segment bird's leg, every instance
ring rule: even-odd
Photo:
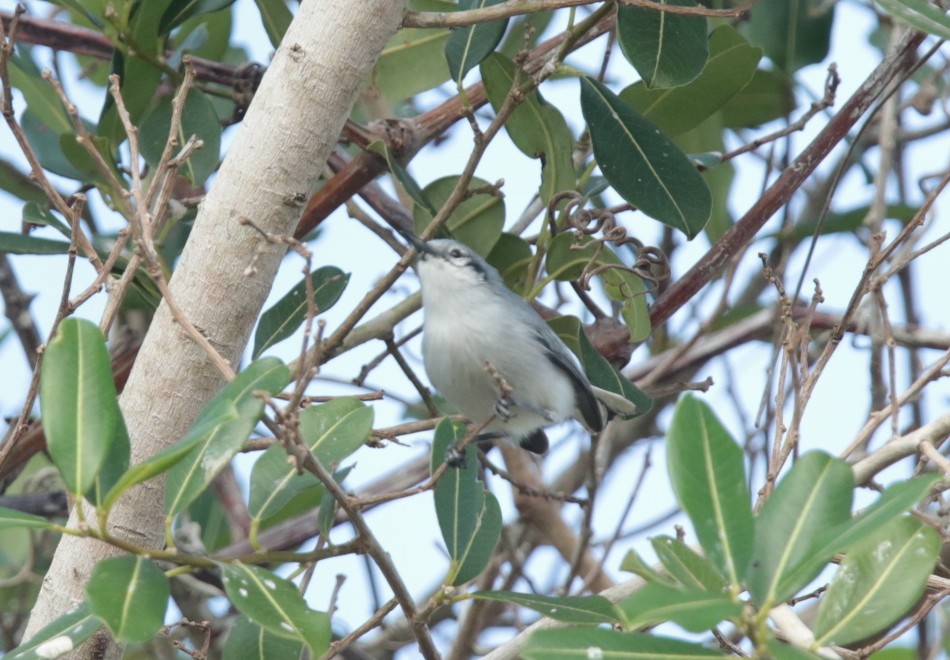
[[[495,415],[504,422],[508,422],[514,415],[511,409],[515,402],[507,395],[503,395],[495,402],[494,411]]]

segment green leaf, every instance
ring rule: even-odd
[[[950,18],[943,9],[925,0],[874,0],[877,4],[889,14],[917,30],[931,34],[945,40],[950,38]]]
[[[636,83],[623,90],[619,96],[669,136],[675,136],[695,127],[722,107],[752,80],[762,53],[761,49],[750,45],[735,29],[728,25],[720,25],[709,37],[710,56],[706,67],[698,78],[683,86],[661,89],[651,89],[643,82]]]
[[[167,34],[190,18],[197,16],[214,12],[229,7],[235,0],[172,0],[163,14],[159,23],[158,30],[159,34]]]
[[[692,396],[686,395],[677,404],[667,435],[668,466],[674,491],[678,500],[687,514],[706,553],[722,571],[734,588],[741,584],[751,558],[753,543],[753,522],[743,460],[743,452],[707,404]]]
[[[56,134],[73,133],[75,128],[52,84],[43,78],[41,72],[33,60],[31,50],[21,43],[17,45],[8,61],[11,86],[19,90],[22,94],[31,113],[44,125]]]
[[[727,582],[718,569],[706,558],[698,554],[680,540],[665,536],[651,538],[651,543],[660,561],[668,573],[687,589],[700,590],[717,593],[726,588]]]
[[[489,182],[474,176],[468,187],[471,195],[452,212],[445,226],[454,238],[470,247],[481,256],[488,254],[499,238],[505,221],[505,206],[503,196],[480,191],[476,193],[470,191],[490,186]],[[448,198],[459,180],[459,176],[449,176],[435,180],[424,188],[424,195],[435,208],[441,208]],[[431,221],[433,217],[426,208],[415,205],[413,213],[415,234],[419,235]]]
[[[921,500],[939,479],[939,475],[924,475],[890,485],[873,505],[857,516],[819,533],[814,545],[807,555],[794,570],[788,572],[778,589],[779,593],[792,593],[796,590],[790,585],[799,584],[807,584],[811,578],[818,574],[835,553],[843,552],[861,542],[877,530],[888,525]]]
[[[57,657],[77,648],[103,625],[103,621],[93,614],[88,602],[83,602],[79,606],[56,619],[35,633],[29,640],[5,655],[3,660],[46,660]]]
[[[517,292],[524,292],[527,284],[526,279],[529,267],[533,259],[533,253],[528,243],[518,236],[506,233],[502,233],[486,258],[489,263],[498,270],[508,287]]]
[[[453,30],[445,46],[445,55],[452,79],[456,81],[458,87],[462,88],[462,80],[466,74],[488,56],[497,47],[507,27],[508,18],[478,23]],[[499,4],[505,0],[460,0],[458,7],[460,11],[483,8]]]
[[[392,155],[386,143],[382,140],[375,140],[366,147],[367,150],[378,154],[385,159],[390,170],[416,205],[420,206],[425,209],[433,216],[437,213],[437,210],[428,199],[416,180],[409,174],[408,170],[399,163]]]
[[[766,502],[756,521],[755,544],[748,580],[750,594],[763,610],[767,610],[791,596],[814,578],[818,574],[804,575],[795,583],[782,582],[813,551],[818,533],[850,519],[854,481],[851,468],[846,462],[820,451],[811,451],[800,457]]]
[[[0,507],[0,530],[8,528],[14,528],[18,527],[30,529],[46,529],[52,526],[50,522],[44,518],[16,510],[4,507]]]
[[[451,78],[444,52],[450,33],[448,29],[433,29],[405,28],[398,31],[383,50],[375,65],[371,78],[371,84],[390,101],[401,101],[438,86]],[[458,9],[457,3],[437,0],[414,0],[408,4],[411,11],[435,11],[450,12]]]
[[[619,632],[611,629],[570,627],[539,630],[530,635],[519,656],[525,660],[590,660],[594,658],[615,658],[627,660],[685,660],[690,658],[729,657],[701,645],[655,635]]]
[[[791,73],[806,65],[822,62],[828,55],[835,3],[822,3],[818,5],[811,0],[786,0],[782,2],[770,2],[758,3],[749,10],[747,20],[742,25],[742,30],[751,43],[761,47],[776,66],[787,73]]]
[[[97,507],[101,507],[106,503],[107,495],[110,491],[121,479],[129,468],[131,449],[131,444],[124,418],[120,415],[117,422],[116,430],[106,451],[108,459],[104,461],[101,469],[96,473],[93,485],[84,496]]]
[[[616,369],[595,349],[584,332],[579,320],[571,316],[563,316],[552,319],[548,322],[562,340],[578,357],[586,375],[592,385],[624,397],[636,406],[638,416],[648,412],[652,407],[652,400]]]
[[[71,230],[66,224],[50,211],[48,207],[36,201],[29,201],[23,206],[22,213],[22,219],[25,224],[37,226],[51,226],[68,238],[71,236]]]
[[[640,7],[617,4],[617,39],[624,55],[636,69],[649,87],[674,87],[688,83],[696,78],[704,69],[709,53],[706,32],[706,17],[677,14]],[[695,6],[693,0],[661,0],[661,4],[676,6]]]
[[[748,128],[761,126],[771,121],[789,116],[796,106],[796,101],[789,78],[778,71],[758,69],[749,83],[735,96],[726,103],[721,110],[723,128]]]
[[[223,660],[272,660],[280,658],[299,658],[303,647],[303,642],[279,636],[272,633],[243,616],[239,616],[231,627],[223,651]]]
[[[767,643],[772,660],[823,660],[823,657],[809,651],[803,648],[782,643],[774,639],[769,639]],[[871,657],[876,659],[877,654],[873,654]]]
[[[546,102],[538,92],[532,91],[524,95],[524,100],[515,108],[505,123],[506,130],[517,148],[528,157],[542,159],[542,177],[539,196],[546,205],[553,195],[561,191],[574,189],[577,184],[573,161],[574,136],[560,111]],[[493,108],[497,112],[510,92],[515,82],[515,64],[500,53],[494,53],[481,63],[480,70],[487,95]]]
[[[268,348],[293,335],[306,320],[308,309],[306,278],[297,284],[267,311],[262,314],[255,336],[253,358],[257,359]],[[332,307],[340,298],[349,280],[349,274],[333,266],[326,266],[314,270],[309,276],[313,293],[312,300],[318,314],[322,314]]]
[[[238,409],[231,403],[228,407],[219,406],[213,419],[206,417],[200,417],[181,441],[143,462],[128,469],[110,489],[103,503],[104,508],[109,509],[122,494],[130,488],[166,471],[186,457],[203,438],[219,426],[238,419]]]
[[[737,617],[741,614],[742,605],[731,600],[728,595],[700,590],[683,590],[660,583],[653,582],[645,585],[628,598],[618,603],[618,608],[625,614],[625,628],[637,628],[669,621],[675,622],[686,630],[692,632],[702,632],[715,626],[721,621]]]
[[[606,87],[592,78],[584,77],[581,81],[581,100],[582,112],[590,130],[593,150],[601,171],[621,197],[660,222],[682,231],[690,238],[696,236],[710,218],[712,202],[710,193],[700,174],[686,156],[656,127],[637,113]]]
[[[300,413],[299,428],[301,436],[316,459],[330,472],[335,471],[340,462],[362,446],[372,430],[373,409],[353,398],[339,398],[324,404],[308,408]],[[307,473],[298,475],[296,466],[288,460],[287,452],[281,445],[273,445],[255,463],[251,471],[249,503],[248,507],[255,524],[268,517],[276,514],[301,491],[319,485],[315,477]]]
[[[571,281],[579,279],[584,271],[597,266],[596,260],[598,253],[596,244],[585,236],[579,243],[575,232],[562,232],[555,236],[549,245],[545,258],[545,268],[550,277],[559,281]]]
[[[315,657],[322,657],[329,647],[331,630],[329,617],[324,613],[310,609],[294,585],[288,581],[263,568],[236,563],[221,566],[222,577],[226,592],[233,605],[253,622],[261,626],[273,635],[303,641]]]
[[[241,449],[263,413],[264,402],[254,394],[262,390],[272,395],[279,393],[290,381],[291,376],[288,367],[275,358],[265,358],[253,362],[220,392],[209,405],[213,410],[233,405],[238,413],[238,418],[216,426],[199,440],[188,455],[169,470],[165,496],[165,506],[167,515],[171,516],[185,509],[211,482]]]
[[[49,172],[78,181],[85,180],[85,175],[73,165],[63,152],[61,145],[61,136],[66,135],[75,138],[75,133],[71,131],[60,134],[48,126],[33,112],[28,107],[22,114],[20,122],[27,140],[37,156],[42,167]]]
[[[561,622],[586,625],[594,625],[602,623],[616,623],[622,621],[615,607],[608,599],[598,595],[578,596],[562,596],[558,597],[502,591],[476,591],[470,595],[474,599],[508,603],[530,609],[547,617]]]
[[[86,589],[92,612],[106,623],[115,639],[120,642],[144,642],[156,634],[163,623],[170,593],[170,585],[167,577],[152,561],[140,556],[125,556],[105,559],[96,564]]]
[[[78,495],[84,493],[92,486],[113,442],[120,416],[110,359],[104,338],[96,325],[88,321],[70,318],[61,323],[54,338],[48,345],[41,368],[40,393],[43,425],[49,451],[70,492]]]
[[[476,577],[487,565],[500,537],[501,527],[501,510],[496,498],[486,490],[478,479],[479,465],[474,443],[466,447],[464,465],[460,467],[448,467],[434,489],[435,508],[440,527],[451,561],[450,570],[445,582],[452,586],[458,586]],[[431,468],[434,473],[445,460],[446,451],[457,441],[465,436],[465,428],[446,418],[442,420],[436,428],[432,451]]]
[[[941,543],[940,538],[936,531],[924,523],[912,517],[905,517],[893,521],[873,534],[847,553],[821,602],[815,627],[816,644],[820,646],[831,644],[844,645],[864,638],[888,627],[909,610],[923,593],[927,579],[937,560]]]
[[[56,255],[69,253],[70,242],[54,240],[27,235],[16,232],[0,232],[0,253],[9,254]]]
[[[676,584],[674,580],[666,574],[655,570],[644,561],[636,551],[631,549],[627,553],[622,560],[619,569],[639,576],[648,582],[656,582],[673,585]]]
[[[188,93],[182,113],[180,126],[176,136],[179,148],[184,145],[194,134],[204,144],[188,158],[180,171],[187,177],[192,186],[201,186],[218,166],[222,129],[215,108],[208,96],[199,90],[193,88]],[[150,112],[143,120],[139,132],[139,143],[142,154],[148,163],[154,167],[159,163],[168,140],[173,111],[171,99],[167,99]]]
[[[293,19],[293,14],[287,6],[285,0],[255,0],[258,9],[266,32],[271,43],[274,48],[278,47],[286,31]]]

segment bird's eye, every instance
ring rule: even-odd
[[[449,252],[449,256],[453,258],[459,258],[463,256],[463,251],[458,248],[452,248]]]

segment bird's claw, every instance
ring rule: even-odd
[[[508,396],[502,396],[495,402],[494,411],[495,415],[504,422],[508,422],[514,415],[511,409],[514,403]]]
[[[458,448],[456,444],[452,444],[446,449],[445,456],[445,463],[449,468],[460,469],[467,469],[467,460],[465,451]]]

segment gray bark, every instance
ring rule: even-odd
[[[171,282],[172,295],[190,320],[232,365],[238,362],[285,251],[282,247],[269,246],[257,256],[262,240],[257,232],[239,223],[245,216],[268,233],[292,234],[298,218],[366,78],[385,44],[398,28],[405,11],[405,0],[365,3],[348,0],[311,0],[302,3],[260,86],[208,196],[202,204],[192,232]],[[180,439],[202,407],[224,383],[221,373],[174,321],[164,303],[156,313],[120,401],[132,441],[132,463],[140,462]],[[64,536],[44,581],[25,634],[25,640],[83,600],[86,581],[96,561],[118,554],[114,548],[93,540]],[[144,547],[160,547],[163,542],[163,480],[155,479],[131,491],[116,507],[110,519],[112,532]],[[68,655],[72,658],[119,657],[122,649],[100,637]],[[78,524],[74,510],[69,526]]]

